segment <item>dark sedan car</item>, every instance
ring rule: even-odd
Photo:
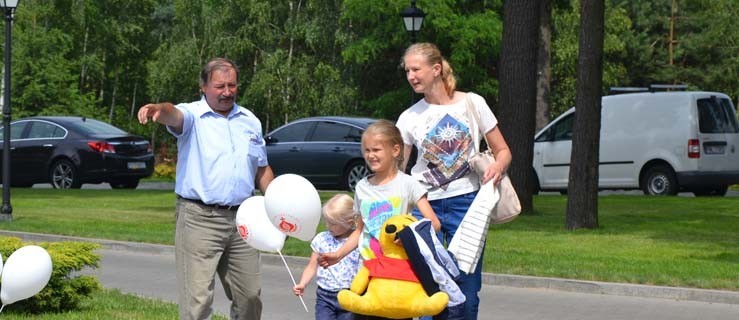
[[[154,167],[154,157],[150,143],[145,138],[130,134],[116,127],[101,121],[82,117],[26,117],[13,122],[10,127],[11,149],[11,187],[29,187],[36,183],[49,183],[55,188],[80,188],[83,183],[110,183],[112,188],[137,188],[140,179],[152,175]],[[3,131],[0,129],[0,156],[3,149]]]
[[[365,129],[377,119],[327,116],[298,119],[278,128],[267,134],[265,138],[269,162],[276,175],[291,173],[300,175],[307,179],[317,187],[353,190],[356,183],[370,173],[362,156],[361,147],[361,136]]]

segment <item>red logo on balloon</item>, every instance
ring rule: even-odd
[[[291,233],[297,231],[297,225],[293,223],[287,222],[284,216],[280,218],[279,229],[284,232],[287,233]]]
[[[247,239],[249,235],[249,231],[246,225],[239,225],[238,227],[238,231],[241,237],[246,240]]]

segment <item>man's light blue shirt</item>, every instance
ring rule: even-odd
[[[175,193],[184,198],[198,199],[208,204],[231,205],[239,205],[254,193],[257,168],[268,165],[265,143],[262,134],[262,128],[259,119],[250,111],[235,104],[227,118],[213,111],[203,97],[200,101],[180,104],[176,106],[183,114],[182,133],[177,134],[168,126],[167,130],[177,138],[178,154],[176,176]]]

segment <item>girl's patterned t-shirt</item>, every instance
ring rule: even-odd
[[[349,288],[354,277],[360,267],[359,254],[356,248],[337,263],[327,268],[318,267],[316,281],[317,286],[328,291],[337,292],[340,290]],[[312,250],[317,253],[327,253],[336,251],[347,241],[347,237],[339,239],[331,235],[329,231],[324,231],[315,236],[311,243]]]
[[[418,200],[426,194],[425,188],[417,180],[399,170],[397,174],[393,180],[386,184],[378,186],[370,183],[367,176],[358,183],[355,190],[355,211],[360,212],[364,225],[358,247],[361,255],[364,260],[372,259],[382,254],[379,242],[379,234],[382,226],[389,217],[402,214],[409,214]]]

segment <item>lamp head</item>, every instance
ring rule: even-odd
[[[426,14],[420,9],[416,7],[415,2],[417,1],[411,1],[411,6],[406,8],[402,10],[400,15],[403,19],[405,25],[406,31],[411,32],[416,32],[420,30],[423,20]]]
[[[8,9],[14,9],[16,8],[18,4],[18,0],[0,0],[0,7]]]

